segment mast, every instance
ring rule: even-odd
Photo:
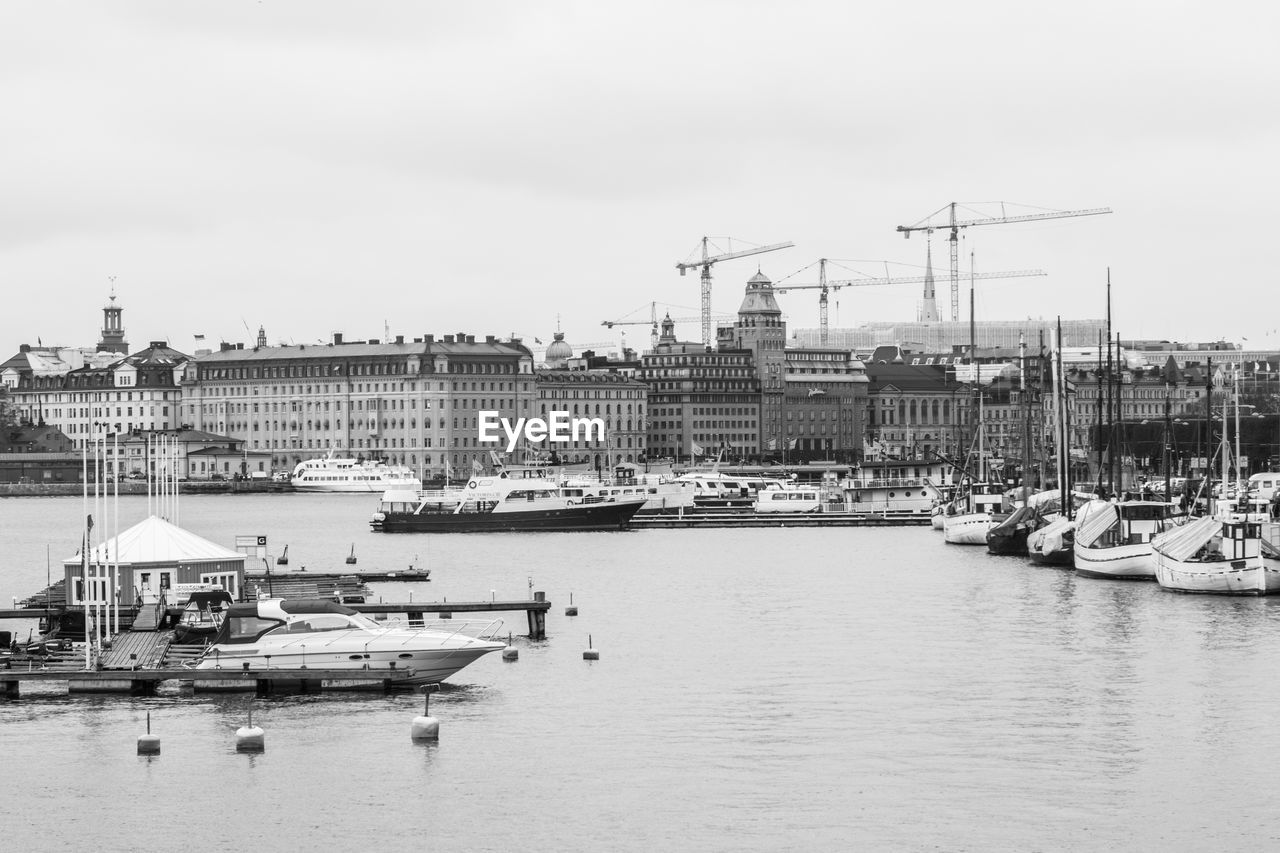
[[[1110,267],[1107,271],[1106,298],[1106,338],[1107,342],[1106,359],[1106,402],[1107,424],[1107,488],[1111,494],[1115,495],[1114,464],[1115,457],[1114,438],[1115,429],[1112,394],[1113,369],[1111,345],[1111,290]]]
[[[973,251],[971,253],[970,312],[970,330],[971,334],[970,351],[970,364],[973,371],[974,386],[977,392],[978,400],[977,412],[978,416],[976,425],[977,433],[978,461],[977,468],[979,483],[986,483],[984,451],[983,404],[979,369],[976,363],[976,334],[973,259]]]
[[[1096,376],[1096,393],[1095,418],[1096,426],[1095,439],[1097,446],[1097,483],[1098,491],[1102,492],[1103,478],[1103,416],[1102,341],[1101,332],[1098,337],[1098,348],[1097,353],[1098,360]]]
[[[1065,377],[1062,370],[1061,347],[1061,320],[1058,316],[1056,333],[1053,341],[1054,359],[1052,364],[1053,372],[1054,406],[1056,434],[1055,441],[1058,451],[1057,458],[1060,499],[1066,517],[1071,520],[1073,513],[1070,484],[1069,431],[1067,421],[1067,409],[1065,397]]]
[[[1236,481],[1237,485],[1237,498],[1242,500],[1245,496],[1244,481],[1241,459],[1240,415],[1239,392],[1239,379],[1240,365],[1236,364],[1233,376],[1233,392],[1235,415],[1235,429],[1236,433],[1235,448]]]
[[[1206,498],[1206,509],[1211,509],[1212,495],[1212,477],[1211,452],[1213,420],[1212,415],[1212,402],[1213,384],[1212,357],[1208,356],[1206,360],[1206,406],[1205,469],[1204,489]]]
[[[1172,501],[1171,489],[1170,456],[1171,412],[1170,389],[1167,380],[1165,384],[1164,419],[1164,436],[1162,458],[1162,467],[1164,471],[1165,488],[1164,493],[1166,501]]]
[[[1030,394],[1027,381],[1026,358],[1026,346],[1024,334],[1020,332],[1020,379],[1022,399],[1022,452],[1021,456],[1022,474],[1021,479],[1023,501],[1025,505],[1030,493],[1029,475],[1031,466],[1030,427]]]

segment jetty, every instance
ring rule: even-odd
[[[637,529],[710,528],[718,527],[741,528],[759,527],[770,528],[797,527],[883,527],[930,526],[930,515],[922,513],[860,513],[838,512],[803,513],[776,513],[695,511],[690,513],[673,515],[637,515],[630,520],[629,527]]]

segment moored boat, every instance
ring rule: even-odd
[[[1153,543],[1156,578],[1161,587],[1180,592],[1234,595],[1266,595],[1280,592],[1280,564],[1271,565],[1263,558],[1261,524],[1257,521],[1201,517],[1159,536]]]
[[[406,466],[391,466],[379,461],[366,461],[353,458],[336,457],[332,453],[326,457],[304,461],[296,465],[290,483],[295,490],[313,492],[381,492],[391,489],[418,489],[422,487],[421,481]]]
[[[1027,541],[1028,555],[1032,562],[1042,565],[1065,566],[1070,567],[1074,565],[1073,549],[1076,520],[1064,517],[1060,517],[1031,532]]]
[[[958,490],[956,499],[948,505],[943,517],[944,540],[949,544],[986,545],[988,531],[999,522],[995,515],[1003,505],[1002,490],[1000,484],[984,483],[962,485]]]
[[[558,483],[530,472],[518,478],[505,471],[493,476],[474,476],[461,488],[431,491],[387,490],[370,522],[373,529],[385,532],[472,532],[624,530],[645,500],[643,495],[607,497],[588,495],[565,494]]]
[[[231,595],[223,589],[209,591],[200,591],[192,592],[174,626],[174,641],[182,643],[202,642],[212,638],[220,628],[225,615],[233,600]]]
[[[450,676],[485,654],[505,648],[505,644],[492,639],[501,624],[501,619],[481,624],[459,623],[446,630],[380,624],[354,610],[329,601],[266,599],[248,603],[231,605],[213,643],[190,665],[196,669],[229,669],[308,668],[320,670],[359,670],[394,669],[413,673],[405,680],[412,684],[436,683]]]
[[[1155,578],[1155,563],[1151,540],[1172,526],[1171,507],[1168,503],[1151,501],[1127,501],[1091,507],[1088,515],[1077,527],[1073,551],[1074,562],[1077,574],[1087,577],[1146,580]]]

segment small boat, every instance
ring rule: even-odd
[[[1156,580],[1162,588],[1181,592],[1232,595],[1266,595],[1280,592],[1280,565],[1269,565],[1263,556],[1261,525],[1258,521],[1201,517],[1161,535],[1153,543]]]
[[[276,560],[277,565],[288,565],[288,545],[286,544],[281,555]]]
[[[295,491],[319,492],[381,492],[391,489],[421,489],[422,481],[406,466],[390,466],[383,462],[337,457],[331,452],[327,457],[302,461],[295,468],[290,482]]]
[[[1033,563],[1044,565],[1074,567],[1073,545],[1077,520],[1064,517],[1060,517],[1031,532],[1027,541],[1027,553]]]
[[[643,495],[609,497],[566,495],[556,481],[545,478],[536,470],[472,476],[463,488],[431,491],[390,490],[385,493],[370,523],[374,530],[385,532],[474,532],[623,530],[644,502]]]
[[[821,488],[815,485],[803,485],[789,484],[781,487],[771,487],[757,492],[754,507],[755,512],[763,514],[792,513],[822,513],[825,502]]]
[[[505,644],[493,639],[503,620],[480,623],[451,623],[448,630],[380,624],[350,608],[330,601],[266,599],[230,606],[221,627],[210,646],[191,665],[194,669],[292,669],[304,667],[320,670],[360,670],[393,669],[411,671],[407,684],[430,684],[446,679],[483,655],[505,648]]]
[[[227,610],[233,602],[232,596],[225,590],[192,592],[174,626],[174,641],[181,643],[203,642],[212,638],[220,628]]]
[[[1058,489],[1028,495],[1023,506],[1017,506],[1009,516],[992,527],[987,534],[988,552],[998,555],[1029,556],[1029,537],[1032,532],[1045,526],[1058,517],[1060,502]]]
[[[1003,505],[1003,489],[999,483],[971,483],[958,488],[956,499],[948,505],[943,516],[944,539],[948,544],[987,545],[987,532],[999,522],[996,515]]]
[[[1121,579],[1155,579],[1155,563],[1152,540],[1173,526],[1171,505],[1163,502],[1149,501],[1125,501],[1119,503],[1097,502],[1087,505],[1088,517],[1078,523],[1073,550],[1074,562],[1077,574],[1086,577]]]
[[[349,554],[345,560],[345,563],[349,565],[353,565],[357,563],[357,560],[354,549],[354,544],[353,542],[350,554]]]

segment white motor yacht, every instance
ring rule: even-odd
[[[421,489],[422,483],[408,467],[388,465],[377,461],[367,461],[330,455],[323,458],[307,460],[298,464],[295,468],[290,481],[294,490],[313,492],[383,492],[389,489]]]
[[[446,630],[381,624],[350,608],[329,601],[268,599],[230,605],[217,635],[203,655],[191,664],[196,669],[231,668],[235,669],[306,668],[321,670],[360,670],[393,669],[412,672],[406,682],[414,684],[436,683],[450,676],[485,654],[505,648],[505,644],[492,639],[502,622],[498,620],[482,623],[459,622]]]

